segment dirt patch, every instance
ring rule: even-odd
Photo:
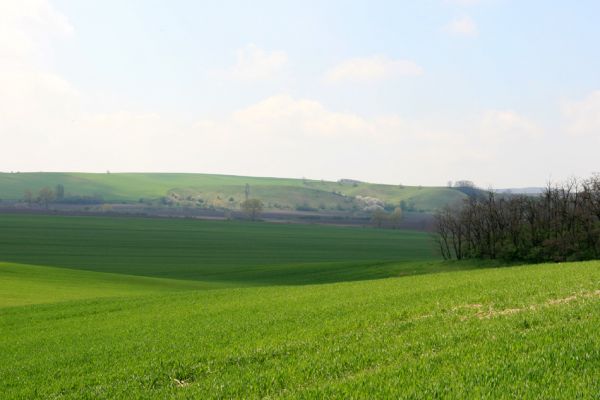
[[[188,382],[184,380],[180,380],[176,378],[173,378],[173,380],[174,384],[178,387],[184,387],[189,386],[189,382]]]
[[[596,290],[594,291],[582,292],[568,296],[563,298],[547,300],[545,303],[539,304],[534,304],[527,307],[515,308],[511,308],[500,310],[495,310],[491,307],[486,311],[479,311],[472,316],[481,319],[488,319],[493,317],[510,315],[526,311],[531,311],[547,307],[565,304],[582,299],[589,298],[600,297],[600,290]],[[468,304],[453,308],[456,310],[463,308],[472,309],[480,309],[484,306],[480,304]],[[463,317],[462,320],[466,320],[469,317]]]

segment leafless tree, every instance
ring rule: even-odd
[[[553,261],[600,258],[600,178],[597,174],[583,181],[571,179],[559,185],[549,185],[540,197],[513,196],[498,196],[492,190],[485,196],[471,197],[459,206],[440,210],[436,216],[437,241],[443,258],[495,258],[537,261]]]
[[[41,188],[38,194],[38,199],[40,203],[44,205],[46,209],[49,207],[49,203],[50,203],[54,200],[55,196],[54,192],[51,188],[47,187]]]
[[[34,197],[32,192],[30,192],[32,191],[28,189],[24,191],[24,195],[23,198],[26,203],[30,206],[31,206],[34,200]]]
[[[263,202],[258,199],[249,199],[241,202],[241,207],[242,211],[246,214],[248,218],[252,220],[256,220],[263,210]]]
[[[399,228],[403,217],[403,212],[401,208],[400,207],[396,207],[389,217],[390,223],[392,227],[392,228],[397,229]]]

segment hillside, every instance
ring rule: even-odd
[[[600,262],[508,266],[479,262],[443,262],[438,259],[429,234],[419,232],[253,222],[28,215],[0,215],[0,379],[2,398],[377,398],[595,398],[600,391],[597,373],[600,367],[600,340],[596,330],[600,320]]]
[[[329,284],[200,290],[187,281],[125,276],[117,281],[111,274],[0,263],[1,290],[0,319],[4,340],[0,341],[0,390],[4,398],[344,398],[595,398],[599,392],[600,344],[597,328],[600,323],[600,264],[593,262],[466,271]]]
[[[465,198],[465,194],[455,188],[435,187],[416,187],[365,183],[349,180],[341,180],[337,182],[297,179],[268,178],[199,174],[147,173],[107,173],[103,174],[83,173],[0,173],[0,200],[12,202],[22,200],[27,189],[35,195],[43,187],[54,188],[58,185],[63,185],[66,198],[92,197],[101,199],[105,202],[121,202],[188,207],[230,209],[239,209],[240,202],[245,199],[245,191],[248,184],[250,196],[261,199],[267,210],[294,211],[360,211],[375,203],[390,209],[401,206],[407,211],[419,211],[430,212],[442,206]]]

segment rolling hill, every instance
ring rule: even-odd
[[[38,398],[388,398],[597,398],[600,389],[597,372],[600,367],[600,338],[596,331],[600,320],[599,262],[448,272],[436,274],[297,286],[271,286],[202,290],[194,281],[136,277],[84,271],[0,263],[1,300],[0,309],[0,391],[5,399]]]
[[[239,203],[245,199],[245,191],[248,184],[250,196],[261,199],[267,210],[348,211],[359,211],[374,202],[390,209],[401,206],[408,211],[430,212],[447,204],[457,202],[467,196],[458,189],[442,187],[420,187],[396,185],[374,184],[349,180],[341,180],[337,182],[302,179],[269,178],[200,174],[155,173],[0,173],[0,199],[13,202],[23,199],[24,192],[28,190],[35,194],[42,188],[63,185],[66,196],[95,196],[109,203],[116,202],[164,204],[187,207],[239,209]]]
[[[443,262],[436,256],[430,236],[422,232],[311,225],[145,218],[26,215],[0,215],[0,392],[5,399],[40,398],[414,398],[597,398],[600,391],[598,372],[600,365],[600,262],[593,262],[511,266],[481,262]]]

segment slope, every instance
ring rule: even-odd
[[[63,185],[67,196],[92,196],[101,197],[107,202],[126,202],[153,201],[165,197],[180,204],[206,207],[239,208],[239,204],[245,197],[246,184],[250,187],[251,195],[262,199],[269,209],[295,210],[301,208],[349,211],[359,209],[361,205],[355,196],[374,197],[391,207],[399,206],[401,201],[412,210],[432,211],[442,206],[465,198],[464,194],[454,188],[434,187],[416,187],[397,185],[387,185],[350,181],[333,182],[302,179],[268,178],[202,174],[162,173],[58,173],[0,173],[0,199],[14,201],[22,199],[26,190],[36,193],[42,188]],[[192,201],[184,202],[188,198]]]
[[[5,398],[310,398],[596,398],[600,392],[597,372],[600,368],[600,263],[592,262],[467,271],[357,282],[295,287],[287,286],[188,292],[0,308],[0,325],[4,336],[0,344],[0,390]]]

